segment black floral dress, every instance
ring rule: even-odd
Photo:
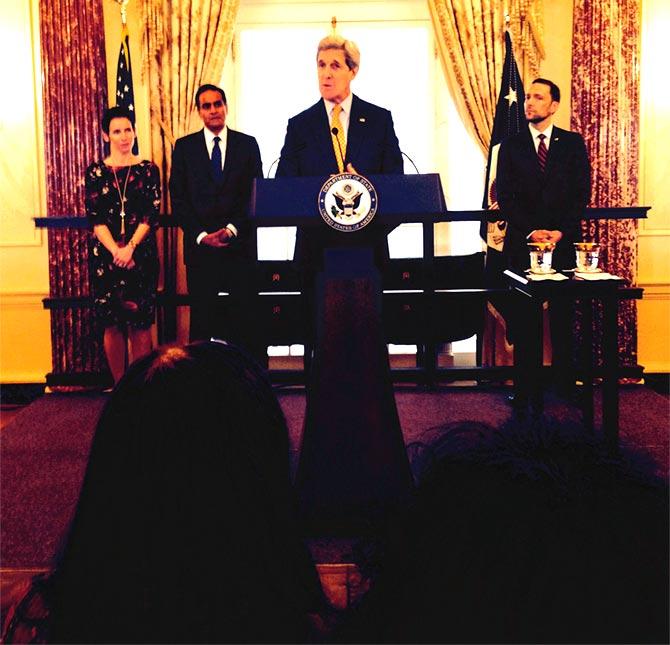
[[[159,265],[155,234],[160,204],[160,181],[158,167],[150,161],[144,160],[137,164],[115,168],[119,189],[116,183],[113,169],[102,161],[94,162],[85,170],[85,196],[86,210],[91,226],[106,225],[117,244],[128,243],[140,223],[146,223],[152,228],[134,251],[133,258],[135,265],[131,270],[114,266],[111,254],[96,237],[92,234],[89,248],[90,284],[96,315],[106,328],[126,322],[136,329],[149,329],[154,322]],[[128,176],[125,194],[125,236],[121,236],[121,198]],[[120,304],[123,300],[137,303],[137,310],[130,312]]]

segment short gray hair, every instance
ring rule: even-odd
[[[322,39],[319,43],[317,50],[317,60],[320,52],[326,50],[339,50],[343,51],[347,67],[354,72],[359,68],[360,62],[360,52],[357,45],[352,41],[344,38],[338,35],[329,35]]]

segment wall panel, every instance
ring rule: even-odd
[[[39,21],[36,1],[0,2],[0,60],[6,61],[3,67],[3,86],[12,92],[0,104],[0,137],[2,141],[0,152],[0,381],[5,383],[42,382],[50,368],[50,343],[49,318],[42,306],[42,299],[48,295],[48,259],[46,234],[36,229],[32,218],[45,213],[44,199],[42,141],[42,118],[39,47]]]

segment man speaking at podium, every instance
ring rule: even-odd
[[[275,177],[329,176],[336,173],[349,172],[364,175],[403,173],[403,160],[390,111],[362,100],[351,93],[350,85],[359,70],[360,53],[355,43],[337,35],[330,35],[320,40],[317,51],[317,68],[319,87],[322,98],[314,105],[289,120],[285,140]],[[319,246],[312,233],[298,232],[295,257],[303,269],[320,266]],[[388,257],[388,244],[384,241],[382,245],[377,245],[376,256],[378,264]],[[365,229],[357,237],[367,237]]]
[[[314,359],[307,342],[305,350],[305,370],[308,375],[308,397],[300,460],[296,477],[302,516],[307,519],[348,522],[360,512],[366,518],[369,512],[401,498],[411,487],[411,477],[388,369],[388,357],[377,309],[380,287],[369,249],[373,249],[378,270],[388,257],[387,229],[379,217],[354,233],[335,230],[326,225],[298,230],[295,258],[301,270],[308,337],[317,341]],[[334,34],[319,41],[316,60],[321,101],[289,120],[276,177],[322,177],[325,182],[330,175],[346,172],[365,176],[403,173],[402,157],[390,112],[353,96],[349,87],[359,68],[360,54],[356,44]],[[316,212],[318,194],[313,195]],[[325,267],[321,266],[326,248]]]
[[[351,93],[350,84],[358,72],[360,61],[360,53],[355,43],[340,36],[332,35],[324,38],[319,42],[317,53],[317,68],[319,87],[322,100],[289,120],[286,136],[276,176],[284,177],[327,175],[354,170],[363,175],[372,174],[403,173],[402,157],[393,125],[391,113],[385,109],[364,101]]]

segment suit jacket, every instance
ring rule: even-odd
[[[248,209],[253,180],[262,176],[262,166],[259,148],[255,138],[228,128],[226,154],[221,182],[214,179],[203,130],[177,139],[172,156],[172,170],[169,182],[172,210],[184,233],[184,258],[187,265],[197,263],[212,253],[211,249],[199,247],[196,242],[197,236],[204,231],[211,233],[232,223],[239,233],[227,248],[216,250],[221,257],[240,256],[254,257],[253,238],[248,219]]]
[[[499,153],[496,180],[497,195],[502,215],[508,223],[503,252],[511,268],[519,271],[529,267],[529,256],[526,237],[535,229],[560,230],[564,235],[554,252],[553,265],[558,268],[570,268],[575,266],[575,255],[573,242],[581,240],[580,223],[590,197],[590,166],[584,141],[580,135],[554,126],[544,173],[541,171],[531,135],[528,128],[503,141]]]
[[[394,130],[392,117],[389,111],[365,101],[354,95],[352,101],[345,158],[345,165],[351,162],[358,172],[363,175],[374,174],[403,173],[403,163],[397,137]],[[332,142],[329,120],[323,100],[319,100],[316,104],[289,120],[285,140],[276,174],[277,177],[314,176],[336,174],[338,169]]]
[[[403,160],[390,111],[365,101],[354,95],[350,114],[345,157],[345,166],[351,162],[360,175],[388,174],[403,174]],[[316,104],[289,120],[284,144],[276,173],[277,177],[326,176],[339,173],[333,146],[329,120],[323,100],[319,100]],[[319,248],[338,241],[342,235],[329,229],[317,233],[312,231],[306,236],[302,230],[297,233],[295,259],[303,265],[320,265]],[[388,247],[379,221],[374,223],[356,234],[356,242],[361,245],[375,244],[378,263],[388,256]],[[377,236],[377,244],[371,239]]]

